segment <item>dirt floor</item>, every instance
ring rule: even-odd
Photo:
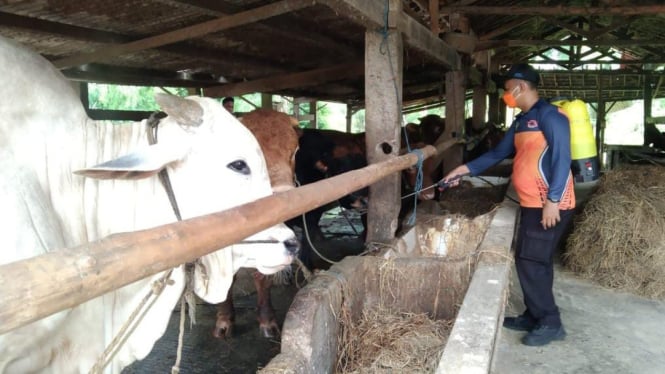
[[[201,304],[197,306],[197,324],[191,328],[185,330],[180,372],[190,374],[204,373],[227,374],[236,374],[254,373],[268,363],[280,351],[280,342],[276,340],[268,340],[260,336],[256,316],[256,295],[250,280],[246,280],[234,289],[234,298],[236,310],[236,323],[233,337],[227,340],[213,338],[212,333],[215,322],[216,309],[215,305]],[[354,225],[356,231],[363,231],[358,213],[350,212],[346,217],[337,210],[332,210],[322,216],[321,225],[326,241],[313,243],[323,255],[335,262],[348,255],[358,254],[364,250],[364,244],[355,233],[350,225]],[[155,345],[151,353],[143,360],[137,362],[123,370],[123,374],[140,374],[169,373],[175,361],[178,337],[179,311],[174,311],[166,333]],[[298,288],[294,280],[290,285],[273,287],[271,295],[278,323],[282,324],[287,311]],[[327,268],[331,265],[317,258],[314,263],[320,268]],[[296,280],[302,285],[304,279],[300,277]],[[295,234],[302,235],[297,229]]]
[[[493,374],[585,374],[589,373],[618,374],[665,374],[665,300],[657,301],[601,287],[579,277],[562,267],[559,260],[555,267],[554,293],[567,334],[566,340],[554,342],[544,347],[528,347],[521,344],[520,340],[524,333],[502,328],[496,353]],[[511,279],[511,294],[504,314],[511,316],[521,313],[524,309],[518,280],[514,268]],[[579,206],[592,191],[584,187],[581,191],[575,186]]]

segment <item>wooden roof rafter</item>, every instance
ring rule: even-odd
[[[282,0],[282,1],[232,15],[223,17],[191,26],[119,45],[110,46],[91,52],[64,58],[53,62],[56,67],[65,68],[98,61],[121,54],[129,53],[162,46],[189,39],[202,36],[214,32],[251,23],[313,5],[311,0]]]
[[[622,16],[643,15],[665,13],[665,5],[641,5],[605,7],[601,6],[594,7],[568,6],[467,6],[444,6],[439,9],[442,14],[459,13],[470,15],[521,15],[544,16],[552,16],[563,15],[574,16],[578,15],[583,16],[614,15]]]

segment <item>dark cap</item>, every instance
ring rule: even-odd
[[[531,82],[537,86],[540,81],[538,72],[529,64],[513,64],[506,74],[501,77],[503,82],[504,82],[510,79],[519,79]]]

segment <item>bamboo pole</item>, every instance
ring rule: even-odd
[[[79,304],[146,277],[190,261],[240,241],[248,236],[322,205],[376,182],[389,175],[417,163],[418,155],[411,153],[288,191],[279,193],[224,211],[136,232],[115,234],[74,248],[57,250],[35,257],[0,266],[0,330],[1,334]],[[427,146],[421,149],[424,158],[430,157],[458,143],[458,139],[452,139],[434,146]]]

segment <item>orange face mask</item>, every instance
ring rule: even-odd
[[[504,102],[505,102],[508,107],[513,108],[517,107],[516,97],[515,97],[513,93],[515,90],[514,88],[513,91],[509,92],[508,91],[504,92],[503,97],[502,97]],[[519,86],[514,87],[518,89]]]

